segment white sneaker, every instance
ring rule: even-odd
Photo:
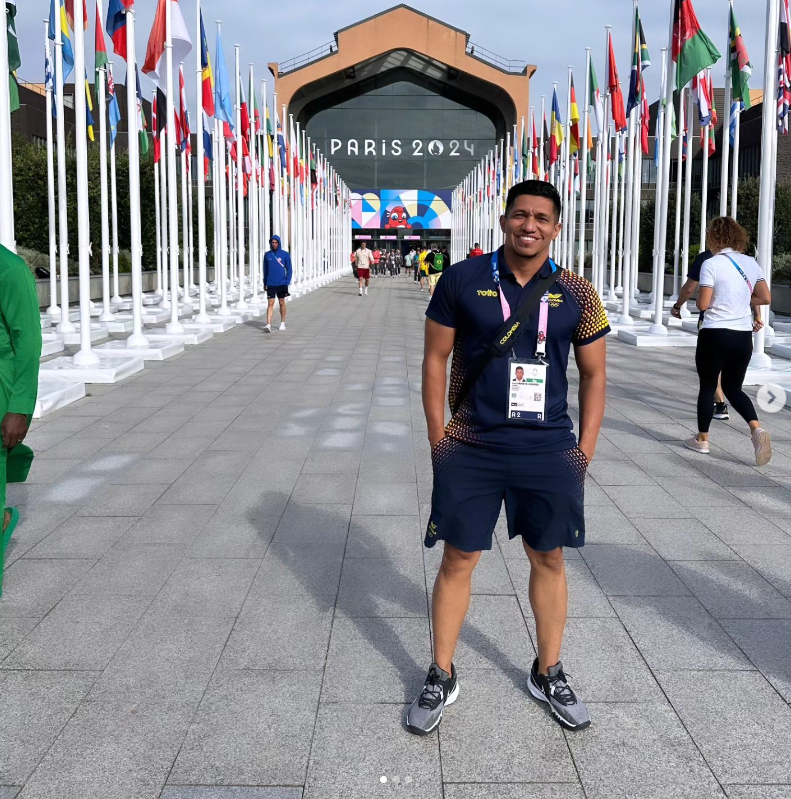
[[[368,287],[366,287],[364,291],[366,297],[368,294]]]
[[[695,437],[693,437],[684,441],[685,447],[701,454],[710,454],[710,445],[708,440],[700,441]]]
[[[271,333],[271,326],[270,324],[266,324],[264,327],[264,331],[270,333]]]
[[[363,296],[363,291],[361,287],[359,290],[359,296]]]
[[[771,460],[772,454],[770,434],[762,428],[758,428],[752,432],[752,440],[755,451],[755,459],[758,466],[766,465]]]
[[[280,331],[284,331],[286,330],[286,326],[284,322],[281,322],[279,328]]]

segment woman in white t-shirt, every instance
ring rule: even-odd
[[[760,313],[761,306],[769,305],[771,296],[761,268],[754,259],[744,254],[748,241],[747,231],[731,218],[721,217],[712,221],[707,232],[708,247],[715,254],[702,266],[697,305],[705,313],[697,344],[696,363],[700,384],[697,406],[698,435],[684,442],[687,447],[702,454],[710,453],[709,430],[713,415],[714,395],[720,373],[723,392],[731,405],[749,424],[757,465],[765,465],[771,458],[770,434],[761,427],[752,402],[743,390],[742,385],[752,354],[752,333],[763,328]]]

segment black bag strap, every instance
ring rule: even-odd
[[[469,373],[456,396],[454,405],[451,409],[455,415],[483,372],[494,359],[501,357],[516,347],[527,329],[526,323],[529,317],[538,306],[543,296],[558,280],[561,270],[557,268],[548,276],[539,280],[523,303],[519,307],[503,324],[496,334],[495,338]]]

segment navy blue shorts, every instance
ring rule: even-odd
[[[534,454],[505,454],[465,444],[446,436],[431,450],[434,478],[431,513],[424,544],[432,548],[440,539],[467,553],[492,549],[492,537],[504,500],[510,540],[520,535],[533,550],[550,551],[560,547],[583,547],[585,537],[584,510],[584,482],[588,461],[578,447],[557,452]]]
[[[283,299],[290,296],[289,290],[289,286],[288,285],[284,286],[275,286],[266,288],[268,299]]]

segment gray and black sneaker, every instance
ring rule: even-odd
[[[451,664],[452,674],[450,675],[439,667],[436,663],[431,663],[425,683],[420,695],[412,704],[407,714],[407,729],[412,733],[423,736],[427,735],[438,726],[442,718],[444,708],[451,704],[457,699],[459,692],[459,686],[455,666]]]
[[[536,699],[547,704],[556,720],[566,729],[580,730],[589,726],[591,722],[587,708],[582,701],[578,699],[569,685],[560,661],[550,668],[547,676],[540,674],[538,670],[538,658],[534,662],[528,682],[528,688],[532,696]]]
[[[729,410],[727,404],[723,402],[724,403],[715,403],[715,407],[713,417],[714,419],[726,421],[730,418],[729,414]]]

